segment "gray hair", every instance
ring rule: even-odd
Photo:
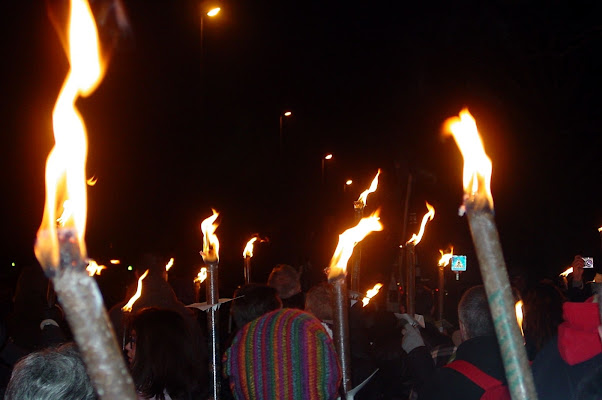
[[[50,348],[29,354],[20,360],[15,366],[5,394],[5,400],[51,400],[55,399],[70,400],[96,400],[94,389],[86,372],[85,366],[77,348],[74,343],[68,343],[55,348]]]
[[[466,291],[459,302],[458,309],[458,314],[459,320],[464,326],[465,333],[467,337],[464,339],[469,339],[481,336],[489,336],[496,335],[484,286],[474,286]]]

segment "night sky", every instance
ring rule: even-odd
[[[498,225],[508,267],[537,277],[552,276],[562,271],[575,255],[593,256],[597,265],[602,266],[598,227],[602,225],[601,188],[602,27],[599,6],[575,6],[563,1],[544,7],[508,1],[487,3],[476,7],[463,2],[426,2],[422,4],[388,1],[223,1],[217,18],[204,17],[203,49],[201,53],[199,1],[125,0],[131,27],[112,54],[104,81],[93,95],[77,103],[87,124],[89,140],[88,175],[99,179],[89,190],[87,242],[90,256],[102,262],[116,256],[132,263],[141,252],[154,250],[176,259],[176,269],[191,271],[201,263],[201,222],[215,207],[223,216],[217,232],[221,242],[221,277],[235,283],[242,282],[242,247],[254,232],[270,237],[270,242],[255,247],[258,280],[263,280],[275,262],[298,264],[310,260],[317,271],[326,265],[335,248],[338,234],[353,224],[353,201],[369,184],[379,167],[382,171],[380,187],[368,200],[367,213],[380,207],[385,230],[364,240],[363,255],[365,286],[389,274],[400,245],[419,227],[410,223],[406,237],[401,237],[403,209],[408,173],[413,175],[410,210],[418,224],[429,201],[437,210],[417,251],[423,276],[434,276],[438,251],[452,244],[470,259],[466,279],[478,280],[478,269],[466,220],[456,214],[462,199],[462,159],[454,141],[441,135],[442,122],[467,106],[476,119],[493,167],[492,189]],[[8,271],[11,262],[34,264],[33,241],[43,213],[45,160],[52,146],[51,112],[69,65],[43,1],[2,2],[2,41],[1,178],[3,185],[1,270]],[[294,114],[283,118],[282,152],[279,145],[279,118],[286,109]],[[325,162],[324,181],[321,185],[321,158],[330,151],[335,158]],[[345,179],[355,182],[344,190]]]

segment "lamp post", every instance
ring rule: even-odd
[[[346,180],[343,186],[343,192],[345,193],[348,186],[349,186],[353,184],[353,180],[349,179],[347,180]]]
[[[280,155],[282,158],[283,150],[283,117],[288,117],[292,116],[292,112],[290,111],[284,111],[286,112],[280,114],[279,119],[279,147]]]
[[[203,57],[204,49],[204,23],[205,15],[212,18],[219,14],[222,8],[218,7],[213,7],[207,8],[202,5],[200,16],[200,39],[201,57]]]
[[[325,162],[326,160],[330,160],[333,158],[333,154],[329,153],[325,155],[324,155],[321,160],[321,182],[323,186],[325,182]]]

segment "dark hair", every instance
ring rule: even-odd
[[[15,366],[9,383],[4,398],[8,400],[52,400],[56,399],[73,400],[91,400],[96,399],[94,389],[86,372],[85,365],[74,343],[68,343],[56,348],[50,348],[30,354],[20,360]]]
[[[269,276],[267,284],[272,287],[276,288],[281,299],[286,299],[293,296],[301,291],[300,278],[299,274],[296,269],[289,265],[284,264],[280,264],[273,268]]]
[[[232,315],[237,327],[241,328],[247,323],[271,311],[282,308],[282,303],[275,288],[263,284],[251,283],[243,286],[237,289],[234,294],[234,298],[243,296],[233,301],[231,311]]]
[[[322,283],[311,288],[306,295],[305,304],[305,310],[311,313],[321,320],[333,320],[334,302],[334,292],[332,286],[325,282]]]
[[[208,375],[205,367],[207,363],[202,359],[199,340],[193,336],[192,331],[185,319],[177,312],[169,310],[150,307],[140,310],[136,315],[132,323],[132,327],[136,335],[136,349],[131,368],[134,382],[138,391],[148,398],[154,397],[163,400],[165,391],[174,399],[186,399],[192,394],[202,390],[203,378]]]
[[[465,292],[460,301],[458,307],[458,313],[459,321],[463,324],[465,333],[467,337],[464,339],[476,338],[474,337],[495,335],[495,331],[484,286],[481,285],[470,288]]]
[[[543,282],[539,283],[535,286],[527,291],[524,300],[524,326],[525,338],[535,346],[534,351],[537,352],[553,337],[557,334],[558,327],[563,321],[563,305],[565,298],[561,291],[554,285],[550,282]]]

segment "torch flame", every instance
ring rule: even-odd
[[[252,237],[247,243],[245,247],[243,252],[243,256],[244,258],[249,257],[253,257],[253,244],[258,238],[256,237]]]
[[[60,223],[62,227],[74,231],[82,260],[86,258],[86,248],[84,240],[86,221],[86,187],[85,166],[87,154],[86,130],[82,117],[75,107],[75,102],[79,97],[91,94],[100,82],[104,71],[100,56],[99,42],[94,18],[87,0],[71,0],[71,6],[68,33],[69,40],[68,55],[71,68],[60,92],[53,111],[53,125],[55,145],[48,157],[46,165],[46,199],[43,219],[37,235],[35,250],[36,256],[44,268],[56,268],[60,263],[57,223],[58,208],[64,205],[66,200],[70,201],[70,211]]]
[[[363,192],[362,192],[357,201],[357,202],[361,208],[365,207],[367,203],[367,198],[369,194],[375,192],[378,186],[378,178],[380,174],[381,170],[379,168],[378,171],[371,184],[369,188]]]
[[[168,271],[170,270],[174,263],[174,259],[172,256],[168,262],[165,267],[167,272]]]
[[[602,232],[602,226],[597,229],[599,230],[597,231]]]
[[[93,176],[86,181],[86,182],[88,186],[95,186],[95,183],[96,185],[98,179],[94,176]]]
[[[102,265],[98,265],[96,261],[91,259],[90,259],[87,267],[86,270],[87,271],[89,276],[100,275],[102,270],[106,269],[106,266]]]
[[[205,281],[207,277],[207,269],[206,267],[202,267],[199,272],[197,276],[194,280],[194,282],[196,282],[201,283]]]
[[[453,246],[450,251],[450,253],[444,253],[443,250],[439,250],[441,254],[441,257],[438,263],[439,268],[440,267],[444,267],[448,265],[451,260],[453,256]]]
[[[426,202],[426,206],[428,211],[423,217],[418,235],[414,234],[411,238],[406,244],[411,244],[415,245],[419,244],[423,236],[427,222],[433,220],[435,214],[435,210],[433,206]]]
[[[364,307],[370,302],[371,298],[373,298],[379,291],[382,287],[383,286],[381,283],[377,283],[373,288],[367,291],[366,296],[362,299],[363,307]]]
[[[379,210],[378,210],[368,217],[361,219],[355,227],[348,229],[339,236],[339,241],[330,263],[329,270],[329,279],[335,278],[346,271],[348,261],[352,254],[354,247],[366,237],[369,233],[376,231],[381,231],[383,227],[379,220]]]
[[[477,200],[476,207],[488,206],[493,210],[493,199],[491,193],[490,185],[492,170],[492,163],[485,152],[483,143],[478,131],[475,120],[467,109],[463,109],[460,113],[458,117],[449,118],[444,125],[444,132],[452,134],[463,156],[464,160],[463,182],[465,195],[473,197]]]
[[[521,331],[521,333],[524,337],[523,326],[523,302],[524,301],[520,300],[515,304],[515,312],[518,325]]]
[[[573,273],[573,267],[569,267],[569,268],[565,270],[565,271],[560,274],[560,276],[566,277],[570,274]]]
[[[203,251],[200,253],[206,263],[217,263],[219,260],[219,241],[215,233],[218,226],[215,222],[219,214],[212,208],[213,215],[205,219],[201,224],[201,228],[203,235]]]
[[[136,292],[130,299],[126,305],[122,307],[122,310],[126,312],[131,312],[134,304],[140,297],[142,293],[142,282],[146,277],[148,274],[149,270],[146,270],[142,276],[138,279],[137,291]]]

